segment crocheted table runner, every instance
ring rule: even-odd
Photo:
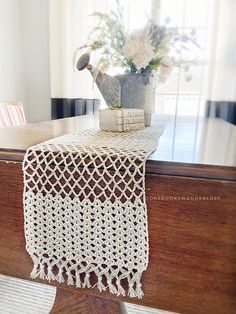
[[[66,281],[68,285],[75,285],[80,288],[96,286],[100,291],[108,289],[112,293],[119,295],[126,295],[141,298],[143,294],[140,279],[148,264],[148,240],[147,217],[145,194],[145,163],[148,156],[157,148],[158,140],[166,123],[161,123],[158,127],[124,133],[114,133],[95,130],[83,130],[44,142],[28,149],[24,158],[23,166],[24,178],[24,193],[23,197],[24,207],[26,248],[33,261],[34,265],[31,278],[39,277],[43,279],[56,280],[61,283]]]

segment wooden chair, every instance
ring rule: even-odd
[[[25,125],[26,123],[25,115],[24,113],[23,104],[20,102],[5,102],[7,101],[1,102],[0,100],[0,127],[3,128],[16,126]]]

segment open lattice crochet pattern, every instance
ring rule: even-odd
[[[159,127],[124,133],[114,133],[95,130],[83,130],[44,142],[28,149],[25,155],[23,164],[24,180],[24,192],[23,199],[24,205],[26,248],[33,261],[34,265],[31,278],[39,277],[43,279],[55,280],[79,287],[89,287],[96,286],[100,291],[108,289],[112,293],[119,295],[126,295],[126,287],[129,296],[141,298],[143,294],[140,279],[148,264],[148,241],[147,214],[145,196],[145,163],[147,158],[156,148],[159,137],[164,129],[165,123],[161,123]]]

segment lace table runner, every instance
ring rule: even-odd
[[[166,123],[158,123],[158,127],[125,133],[114,133],[95,130],[83,130],[47,141],[27,149],[23,164],[24,180],[24,193],[23,197],[24,207],[26,248],[33,261],[34,265],[31,278],[39,277],[43,279],[56,280],[61,283],[66,281],[68,285],[75,285],[80,288],[96,286],[100,291],[108,289],[112,293],[119,295],[126,295],[141,298],[143,294],[140,279],[148,264],[148,241],[147,214],[145,198],[145,163],[148,156],[156,149],[159,138],[164,129]]]

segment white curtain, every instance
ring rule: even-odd
[[[51,83],[51,98],[100,98],[100,93],[95,84],[92,89],[93,82],[91,75],[87,70],[79,72],[74,70],[73,65],[73,55],[76,48],[86,43],[88,35],[94,26],[94,18],[90,16],[94,11],[107,12],[108,8],[108,0],[101,0],[97,1],[91,0],[50,0],[50,61]]]
[[[215,6],[212,42],[211,54],[210,59],[209,88],[208,99],[214,101],[236,101],[236,38],[235,34],[236,28],[236,0],[215,0]]]

